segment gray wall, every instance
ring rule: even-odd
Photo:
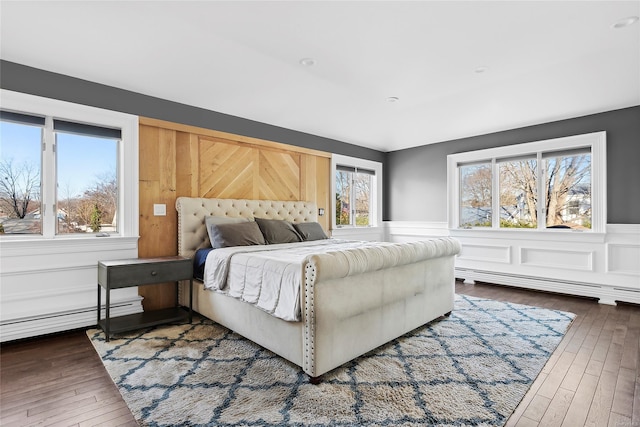
[[[447,221],[447,197],[446,156],[450,154],[600,131],[607,131],[607,222],[611,224],[640,224],[640,105],[618,110],[485,135],[455,140],[387,153],[385,184],[385,220],[402,221]]]
[[[382,162],[384,166],[384,220],[446,221],[446,155],[454,153],[605,130],[607,134],[608,204],[608,223],[640,223],[640,106],[572,119],[387,153],[321,137],[182,104],[1,60],[0,65],[0,88],[154,118],[285,143],[297,146]]]
[[[382,162],[385,158],[385,153],[379,151],[309,134],[191,106],[92,82],[42,70],[3,60],[0,63],[0,87],[4,89],[87,105],[142,116],[164,120],[247,136],[313,149]]]

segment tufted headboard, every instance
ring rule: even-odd
[[[283,201],[236,199],[178,197],[176,201],[176,209],[178,213],[178,254],[187,257],[193,257],[197,249],[208,247],[210,243],[205,223],[205,216],[220,216],[233,217],[279,219],[286,220],[296,223],[317,221],[317,208],[315,203],[303,201]]]

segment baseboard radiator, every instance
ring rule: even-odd
[[[70,330],[95,326],[97,322],[97,318],[96,305],[93,306],[58,312],[51,312],[45,314],[7,320],[0,322],[0,342],[6,342],[31,337],[43,335]],[[141,312],[141,298],[130,301],[123,301],[111,304],[110,309],[110,313],[111,317],[137,313]],[[103,305],[101,315],[103,319],[105,315]]]
[[[581,282],[521,275],[462,268],[455,268],[455,277],[468,283],[472,283],[478,281],[496,284],[537,290],[583,297],[587,297],[597,299],[599,303],[606,304],[615,305],[619,302],[628,302],[636,304],[640,304],[640,291],[634,289]]]

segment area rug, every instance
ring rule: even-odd
[[[447,425],[502,426],[521,400],[564,335],[574,316],[569,313],[460,295],[456,295],[455,309],[450,317],[438,319],[399,338],[325,375],[321,385],[309,384],[307,376],[296,366],[221,326],[197,316],[191,324],[163,326],[113,338],[107,344],[101,331],[89,330],[87,334],[140,426],[384,426]]]

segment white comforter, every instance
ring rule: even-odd
[[[225,248],[212,250],[207,256],[204,273],[204,286],[208,289],[224,293],[252,304],[279,318],[289,321],[297,321],[301,320],[300,295],[305,259],[311,255],[364,247],[386,245],[385,243],[328,239],[308,242],[259,246],[248,246]]]

